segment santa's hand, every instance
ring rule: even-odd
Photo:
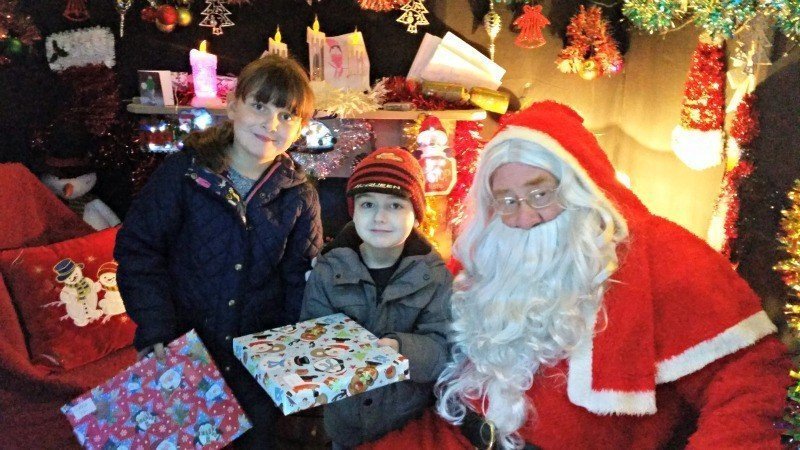
[[[137,354],[137,360],[142,360],[151,353],[155,353],[155,357],[159,360],[163,361],[166,356],[166,352],[164,346],[164,344],[159,342],[150,347],[140,350]]]
[[[399,352],[399,343],[396,339],[390,338],[380,338],[377,342],[378,347],[379,346],[387,346]]]

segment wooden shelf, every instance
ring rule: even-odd
[[[416,120],[419,114],[425,113],[434,115],[441,120],[461,120],[478,121],[486,119],[486,111],[481,109],[463,110],[423,111],[418,110],[408,111],[390,111],[380,110],[364,113],[351,118],[374,120]],[[134,114],[153,115],[177,115],[184,111],[188,111],[195,108],[188,106],[157,106],[145,105],[138,103],[129,103],[127,106],[127,111]],[[220,116],[226,115],[226,110],[223,108],[207,108],[208,112],[213,115]]]

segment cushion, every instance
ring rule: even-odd
[[[7,250],[0,252],[0,270],[11,295],[12,301],[19,315],[33,363],[57,368],[70,369],[101,358],[111,352],[131,344],[136,326],[126,314],[116,283],[116,264],[112,255],[117,228],[111,228],[78,238],[44,246]]]

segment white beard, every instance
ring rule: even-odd
[[[586,221],[579,211],[565,210],[555,219],[526,231],[506,226],[496,217],[487,225],[470,257],[475,261],[471,284],[453,294],[452,301],[454,316],[454,360],[440,377],[440,394],[439,413],[451,421],[459,415],[447,410],[449,403],[481,399],[486,400],[485,417],[496,425],[499,441],[505,448],[519,445],[517,431],[534,411],[525,394],[541,366],[553,366],[569,355],[570,351],[583,339],[591,338],[592,330],[587,329],[598,309],[600,293],[592,281],[602,266],[591,261],[597,255],[583,254],[583,248],[576,244],[572,226],[573,220]]]

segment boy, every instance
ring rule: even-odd
[[[452,278],[440,256],[426,239],[415,229],[423,219],[425,210],[424,177],[420,165],[410,153],[400,148],[383,148],[375,151],[357,165],[347,184],[348,207],[353,219],[323,251],[307,283],[301,315],[301,321],[342,312],[380,338],[378,344],[392,347],[409,359],[411,379],[325,405],[325,428],[334,443],[334,449],[349,448],[377,438],[392,430],[400,428],[409,420],[419,415],[432,402],[432,388],[447,359],[447,335],[450,319],[450,300]]]

